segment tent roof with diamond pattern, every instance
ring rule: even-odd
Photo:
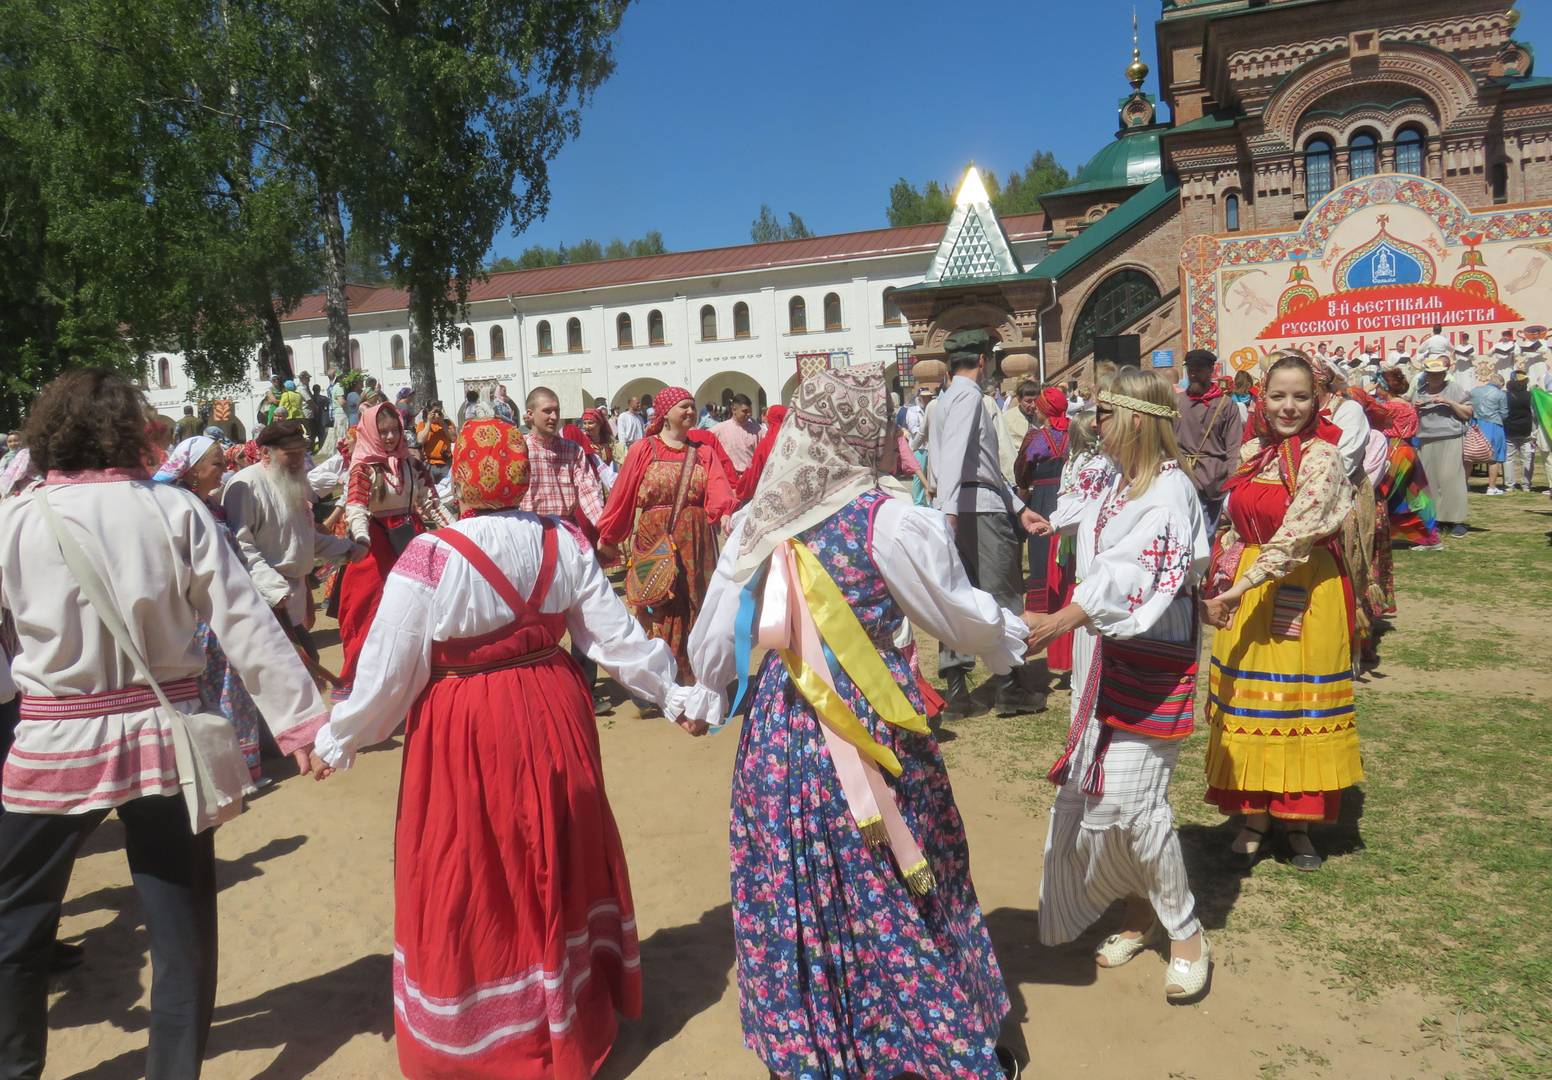
[[[956,199],[956,207],[924,277],[922,285],[946,284],[1003,278],[1021,274],[1023,270],[992,207],[977,170],[972,166],[967,172]]]

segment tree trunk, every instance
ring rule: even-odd
[[[412,282],[409,291],[410,334],[409,353],[409,370],[417,408],[424,408],[439,399],[435,363],[432,295],[423,286]],[[449,403],[449,413],[456,409],[458,403]]]
[[[267,291],[259,298],[258,311],[263,333],[260,352],[267,354],[268,362],[265,366],[268,372],[282,374],[285,379],[294,379],[296,375],[286,348],[282,327],[272,297]]]
[[[347,250],[337,189],[320,175],[317,179],[320,216],[323,234],[326,273],[325,286],[325,310],[328,334],[327,355],[334,371],[342,372],[351,368],[350,335],[346,281]]]

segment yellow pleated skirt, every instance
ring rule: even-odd
[[[1210,739],[1207,761],[1208,800],[1228,812],[1268,812],[1279,817],[1320,819],[1334,817],[1334,806],[1322,806],[1321,793],[1334,794],[1363,780],[1352,683],[1352,651],[1347,611],[1347,595],[1338,563],[1329,551],[1318,547],[1309,560],[1281,582],[1265,582],[1246,593],[1229,628],[1216,631],[1211,662],[1208,714]],[[1298,607],[1295,590],[1303,590],[1303,609],[1296,635],[1289,635],[1285,621]],[[1243,575],[1258,555],[1259,546],[1246,545],[1235,576]],[[1281,623],[1275,620],[1278,590],[1285,589]]]

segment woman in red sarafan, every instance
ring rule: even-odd
[[[360,653],[358,684],[319,736],[319,756],[331,766],[347,767],[360,749],[385,738],[408,713],[395,843],[393,989],[400,1068],[413,1079],[587,1080],[602,1066],[617,1034],[617,1014],[640,1015],[640,954],[625,856],[606,794],[592,701],[574,659],[558,645],[563,634],[627,688],[697,735],[719,702],[714,694],[676,685],[676,668],[664,643],[649,639],[613,593],[595,559],[547,518],[515,510],[529,481],[526,445],[517,427],[493,419],[469,421],[459,433],[452,471],[463,517],[456,524],[415,538],[388,576],[377,613]]]
[[[626,596],[649,636],[665,640],[676,658],[682,683],[694,683],[686,651],[689,630],[700,607],[717,559],[714,527],[737,506],[725,465],[712,447],[691,441],[690,432],[697,418],[693,396],[680,387],[669,387],[654,397],[656,415],[644,438],[632,445],[610,495],[599,528],[599,554],[606,564],[620,558],[620,545],[628,539],[627,563],[652,550],[667,532],[682,479],[687,483],[684,502],[671,531],[676,563],[672,593],[667,599],[652,605],[639,604],[633,593],[632,574],[627,573]],[[696,455],[687,467],[686,454]]]
[[[436,485],[425,463],[410,455],[397,409],[385,402],[362,409],[346,484],[345,519],[349,538],[370,548],[367,557],[351,564],[340,574],[337,603],[338,622],[343,658],[335,699],[347,697],[353,681],[361,647],[376,610],[384,583],[397,558],[417,533],[447,524],[448,519],[436,496]]]

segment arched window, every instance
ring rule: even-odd
[[[536,327],[537,351],[539,355],[547,355],[553,353],[553,343],[550,323],[546,320],[540,320]]]
[[[1407,128],[1398,134],[1395,146],[1396,172],[1415,175],[1424,175],[1424,151],[1426,139],[1423,133],[1415,128]]]
[[[475,336],[472,328],[465,327],[461,332],[462,357],[463,361],[474,361],[477,357],[477,352]]]
[[[617,318],[616,324],[617,332],[617,348],[622,349],[628,349],[633,347],[633,336],[632,321],[629,313],[621,313]]]
[[[163,357],[158,360],[158,385],[162,388],[171,388],[170,362],[167,357]]]
[[[664,319],[661,311],[655,309],[649,312],[648,321],[649,345],[658,346],[665,344]]]
[[[1069,357],[1080,357],[1093,349],[1096,338],[1118,333],[1160,301],[1161,295],[1157,286],[1149,276],[1137,270],[1120,270],[1102,281],[1084,305],[1075,324]]]
[[[358,340],[351,338],[349,344],[350,367],[354,370],[361,370],[362,365],[361,358],[361,348]]]
[[[715,308],[711,305],[704,305],[700,310],[700,340],[705,341],[714,341],[717,337],[717,324]]]
[[[842,329],[842,314],[840,297],[835,293],[830,293],[825,296],[823,304],[824,323],[826,331],[834,331]]]
[[[750,322],[748,305],[743,302],[737,302],[733,308],[734,331],[734,337],[738,339],[745,339],[750,337]]]
[[[1364,131],[1353,136],[1349,146],[1349,179],[1357,179],[1375,174],[1377,170],[1376,138],[1371,134]]]
[[[390,340],[391,365],[392,369],[405,369],[406,363],[403,338],[395,333]]]
[[[504,339],[504,329],[499,326],[493,326],[490,331],[490,356],[494,359],[502,359],[506,358]]]
[[[286,345],[285,350],[287,358],[288,366],[294,373],[296,370],[294,352],[292,347]]]
[[[1305,153],[1306,193],[1306,206],[1311,209],[1332,190],[1333,182],[1333,160],[1332,144],[1324,138],[1318,138],[1308,142]]]
[[[804,299],[800,296],[795,296],[789,302],[789,332],[795,334],[807,332],[806,315],[806,305]]]
[[[883,323],[887,326],[897,326],[902,323],[902,315],[899,307],[894,297],[895,287],[889,287],[883,291]]]
[[[1235,232],[1240,231],[1240,204],[1239,195],[1230,193],[1224,199],[1224,222],[1226,231]]]
[[[1508,164],[1502,160],[1492,166],[1490,172],[1490,183],[1493,203],[1501,205],[1508,202]]]
[[[567,342],[568,352],[577,353],[583,351],[582,326],[579,318],[573,317],[567,322]]]

